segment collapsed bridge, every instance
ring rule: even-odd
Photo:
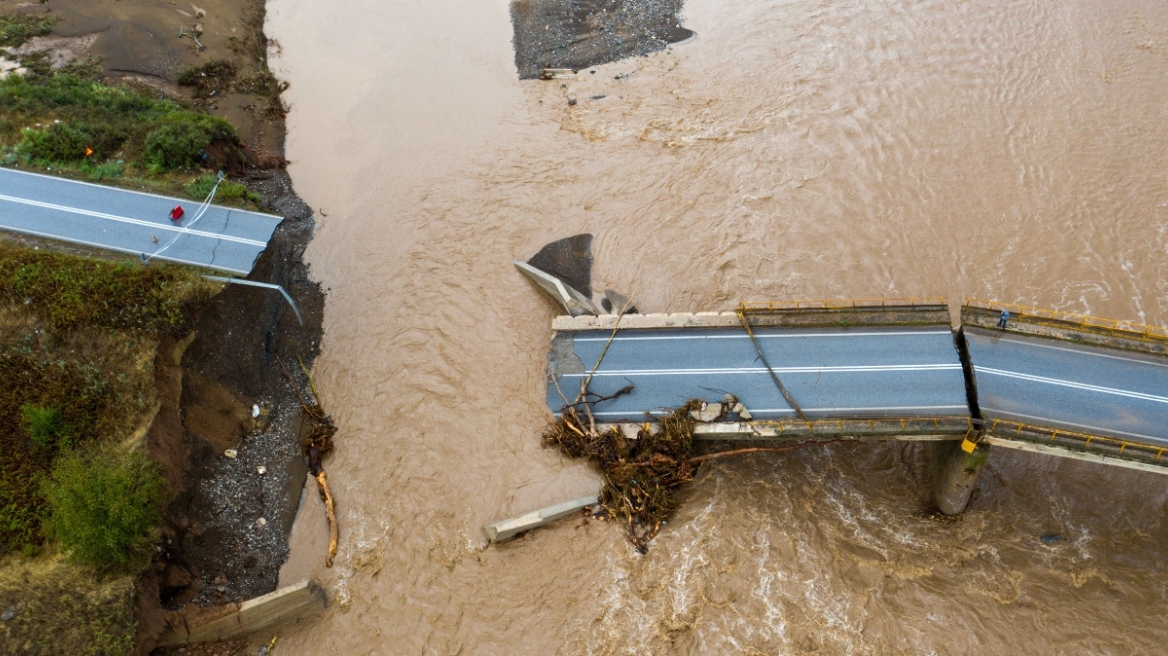
[[[587,396],[595,420],[617,425],[631,437],[649,417],[664,415],[692,398],[707,401],[707,410],[694,412],[696,439],[761,441],[779,443],[815,440],[932,440],[934,500],[941,511],[953,515],[965,509],[992,445],[1168,473],[1168,349],[1168,330],[1129,323],[973,300],[963,305],[960,324],[954,329],[944,298],[743,304],[738,311],[724,313],[560,316],[554,320],[547,395],[547,404],[555,413]]]

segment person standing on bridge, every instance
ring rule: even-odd
[[[1007,323],[1011,315],[1009,311],[1003,310],[1000,314],[998,325],[999,328],[1004,329],[1007,327]]]

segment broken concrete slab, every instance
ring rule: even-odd
[[[483,527],[483,532],[490,543],[499,543],[512,539],[520,533],[541,527],[556,520],[580,511],[599,502],[597,495],[576,499],[540,509],[517,517],[496,522]]]
[[[591,248],[593,238],[591,234],[584,233],[561,239],[547,244],[534,256],[527,261],[528,265],[555,277],[591,300],[593,292],[591,286],[593,258]]]
[[[567,313],[572,316],[597,315],[601,312],[588,296],[567,285],[560,279],[519,260],[512,261],[517,268],[562,305]]]

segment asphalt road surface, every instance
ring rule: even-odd
[[[768,362],[798,404],[810,418],[878,418],[968,416],[964,379],[951,331],[945,326],[921,327],[876,327],[799,329],[757,328],[755,334]],[[797,415],[779,392],[746,332],[739,328],[706,329],[622,330],[617,334],[590,383],[589,390],[608,396],[631,382],[635,387],[632,393],[595,405],[594,414],[603,421],[643,421],[646,412],[659,416],[695,397],[719,402],[727,392],[736,395],[756,419],[789,418]],[[558,385],[570,402],[574,400],[609,338],[609,330],[558,334],[553,343],[549,373],[558,374]],[[550,380],[547,401],[555,413],[565,404]]]
[[[177,199],[0,168],[0,229],[117,251],[246,275],[250,272],[258,255],[264,250],[281,217],[212,205],[197,222],[193,222],[199,203],[188,199]],[[185,215],[179,223],[169,220],[169,213],[177,204],[184,208]]]
[[[980,409],[985,419],[1002,419],[1159,445],[1168,445],[1168,358],[1074,344],[1063,341],[967,327],[965,331],[977,383]]]

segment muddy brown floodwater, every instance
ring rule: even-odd
[[[323,343],[315,374],[322,401],[341,427],[328,467],[343,536],[335,568],[323,568],[327,531],[316,494],[306,497],[282,581],[318,575],[335,599],[326,615],[283,633],[281,654],[611,654],[1162,653],[1168,604],[1168,479],[1161,476],[997,450],[970,512],[947,524],[927,517],[923,451],[909,444],[851,444],[709,464],[690,487],[681,512],[640,557],[613,525],[570,521],[500,548],[483,548],[481,524],[597,490],[591,470],[540,446],[552,307],[510,264],[554,239],[583,232],[595,233],[594,287],[630,291],[644,312],[723,310],[744,299],[946,295],[983,297],[1164,324],[1168,317],[1168,10],[1164,2],[957,2],[687,1],[681,18],[699,37],[651,55],[595,67],[565,82],[518,81],[508,4],[504,0],[431,2],[271,0],[266,31],[281,44],[276,72],[291,83],[287,152],[296,189],[321,217],[307,258],[328,292]]]

